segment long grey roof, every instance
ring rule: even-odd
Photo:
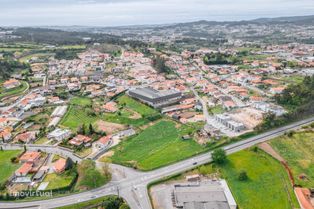
[[[159,91],[149,87],[144,87],[146,88],[139,88],[132,90],[130,90],[131,92],[145,96],[145,97],[153,99],[161,97],[166,96],[177,93],[181,93],[180,92],[172,89],[171,90],[167,90]]]

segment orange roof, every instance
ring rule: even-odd
[[[9,136],[10,136],[11,132],[12,131],[8,128],[4,129],[4,130],[0,132],[0,137],[4,137],[5,138]]]
[[[7,118],[0,118],[0,123],[7,122]]]
[[[229,100],[224,102],[224,106],[230,107],[234,107],[235,105],[236,104],[232,101]]]
[[[111,135],[109,135],[107,136],[101,137],[98,141],[103,144],[107,144],[111,139]]]
[[[301,208],[306,209],[314,209],[314,207],[311,203],[309,198],[310,194],[310,191],[308,189],[300,188],[296,187],[295,190],[295,192],[299,201],[300,205],[301,203]]]
[[[253,101],[263,101],[264,99],[264,98],[257,96],[252,96],[249,98]]]
[[[39,158],[40,156],[40,152],[32,151],[28,152],[26,152],[20,157],[20,161],[26,161],[30,162],[35,160]]]
[[[271,85],[275,85],[279,83],[275,81],[270,79],[265,79],[267,80],[263,80],[263,83]]]
[[[25,142],[31,140],[35,138],[35,134],[32,132],[27,132],[20,134],[16,136],[16,138],[17,140]]]
[[[16,171],[15,173],[18,174],[28,174],[31,170],[33,166],[33,164],[31,163],[27,163],[29,162],[25,163],[17,170]]]
[[[284,87],[274,87],[276,88],[271,88],[272,91],[280,92],[284,90],[286,88]]]
[[[6,81],[2,84],[4,85],[8,85],[16,83],[20,82],[19,81],[15,79],[11,79]]]
[[[89,143],[92,139],[89,137],[82,135],[77,135],[76,137],[72,138],[69,142],[70,144],[79,146],[80,145],[83,143]]]
[[[87,143],[91,141],[92,139],[90,137],[82,135],[78,135],[75,137],[73,138],[76,139],[78,141],[84,141],[82,142]]]
[[[63,172],[65,170],[66,164],[66,160],[62,158],[59,159],[55,162],[53,166],[55,171],[58,172]]]

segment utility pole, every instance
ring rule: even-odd
[[[117,194],[120,199],[119,189],[119,186],[115,187],[117,188]]]

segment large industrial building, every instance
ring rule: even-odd
[[[200,182],[197,184],[180,184],[174,186],[174,200],[176,208],[189,209],[236,209],[237,205],[227,184],[225,180],[214,181],[210,181]]]
[[[137,99],[155,108],[158,108],[170,105],[175,103],[179,101],[182,97],[182,93],[178,91],[174,90],[167,90],[159,91],[149,87],[145,87],[143,88],[138,88],[131,90],[130,89],[127,93],[128,95]]]

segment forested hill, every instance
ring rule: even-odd
[[[0,80],[6,79],[10,77],[13,74],[18,72],[22,70],[28,69],[28,70],[30,69],[29,64],[23,63],[17,61],[11,60],[0,60]]]
[[[115,36],[107,34],[102,34],[83,32],[72,32],[59,30],[40,28],[17,28],[12,34],[20,37],[18,41],[26,42],[43,43],[55,45],[63,45],[80,44],[85,43],[90,41],[95,42],[115,42],[119,40],[119,38]]]
[[[293,109],[303,105],[305,105],[314,101],[314,76],[310,77],[309,76],[304,78],[303,82],[299,84],[291,85],[283,91],[283,93],[275,97],[277,102],[281,105],[282,105],[289,108],[287,109]],[[314,110],[314,105],[313,108]]]

